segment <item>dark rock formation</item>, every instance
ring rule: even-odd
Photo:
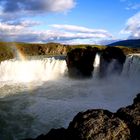
[[[130,130],[131,134],[133,140],[140,140],[140,94],[138,94],[136,98],[134,100],[133,104],[125,108],[122,108],[118,110],[116,114],[117,114],[117,116],[123,120],[124,120],[124,121],[128,126]]]
[[[121,120],[117,117],[114,116],[114,114],[106,110],[88,110],[88,111],[81,113],[78,114],[70,124],[68,128],[69,135],[71,136],[71,140],[75,139],[76,140],[114,140],[126,140],[130,139],[130,133],[128,128],[126,124]]]
[[[140,140],[140,95],[139,93],[135,99],[134,98],[134,103],[131,105],[124,108],[119,109],[116,113],[112,113],[106,110],[98,109],[89,110],[85,112],[81,112],[76,115],[71,123],[67,129],[62,128],[58,129],[52,129],[49,133],[45,135],[41,135],[35,139],[25,139],[28,140]]]
[[[93,64],[95,57],[96,54],[98,50],[98,48],[87,47],[86,49],[84,48],[78,48],[74,49],[71,51],[67,53],[66,61],[68,69],[69,76],[72,77],[76,78],[77,77],[88,77],[92,76],[92,72],[94,68],[93,69]]]
[[[125,61],[126,57],[122,50],[120,48],[114,47],[108,47],[101,52],[100,68],[100,76],[103,77],[107,75],[107,74],[111,75],[109,74],[120,74],[122,71],[123,65]]]

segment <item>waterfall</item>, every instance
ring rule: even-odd
[[[0,64],[0,82],[8,82],[6,81],[13,82],[24,82],[41,81],[45,81],[55,79],[63,75],[66,69],[66,65],[65,60],[60,60],[53,58],[42,58],[44,59],[34,60],[27,60],[23,61],[14,59],[12,60],[2,61]]]
[[[42,81],[46,81],[59,78],[62,77],[67,69],[66,63],[65,60],[53,58],[41,58],[36,60],[34,59],[26,60],[24,61],[15,59],[3,61],[0,64],[0,80],[1,84],[3,82],[23,82]],[[140,68],[140,55],[138,54],[131,54],[133,55],[128,55],[125,62],[123,67],[122,76],[128,77],[131,78],[139,78]],[[93,76],[94,77],[98,78],[99,71],[100,65],[100,55],[98,54],[96,54],[94,63],[93,64],[94,67]],[[108,77],[111,73],[112,70],[113,71],[114,65],[117,66],[117,64],[115,60],[113,60],[110,64],[107,70],[109,74],[108,73]]]
[[[95,57],[95,59],[93,65],[94,69],[93,73],[93,77],[96,77],[97,78],[99,73],[100,59],[100,55],[97,53]]]
[[[140,54],[130,54],[132,55],[128,55],[127,57],[123,68],[122,75],[127,77],[135,79],[134,78],[140,79]]]
[[[123,69],[121,73],[121,76],[126,77],[130,79],[140,79],[140,54],[131,54],[129,55],[128,55],[125,62],[123,66]],[[117,74],[118,76],[117,71],[118,73],[121,69],[121,66],[116,59],[113,59],[106,69],[106,72],[108,73],[106,73],[108,77],[111,76],[115,75]],[[96,77],[97,78],[99,74],[100,64],[100,55],[97,53],[95,57],[95,59],[93,65],[94,66],[93,77]]]

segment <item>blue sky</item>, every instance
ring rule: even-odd
[[[140,0],[0,0],[0,40],[5,41],[13,41],[45,43],[48,42],[57,42],[69,44],[79,44],[83,43],[88,44],[106,44],[115,41],[125,39],[140,39]]]

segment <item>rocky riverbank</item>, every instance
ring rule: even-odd
[[[123,108],[121,108],[115,113],[109,112],[111,111],[100,109],[96,109],[88,110],[85,112],[81,112],[76,115],[73,120],[69,125],[67,129],[63,128],[57,129],[51,129],[49,133],[45,135],[41,135],[34,139],[25,139],[28,140],[77,140],[139,140],[140,138],[140,134],[139,136],[140,130],[140,92],[135,99],[134,98],[133,104]]]

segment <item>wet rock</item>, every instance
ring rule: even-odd
[[[130,130],[132,138],[132,140],[140,140],[140,94],[138,94],[136,98],[134,100],[133,104],[124,108],[120,108],[117,112],[117,114],[116,112],[117,116],[123,120],[124,120],[124,121],[128,126]]]
[[[101,52],[100,68],[100,76],[102,77],[113,74],[120,74],[122,71],[124,62],[125,62],[126,57],[122,50],[122,49],[115,47],[108,47]]]
[[[66,61],[68,69],[68,73],[70,77],[75,77],[73,78],[79,77],[77,78],[82,77],[90,77],[92,76],[93,68],[94,70],[93,65],[93,64],[95,57],[96,54],[98,50],[98,48],[87,47],[86,49],[84,48],[78,48],[74,49],[71,51],[67,53]]]

